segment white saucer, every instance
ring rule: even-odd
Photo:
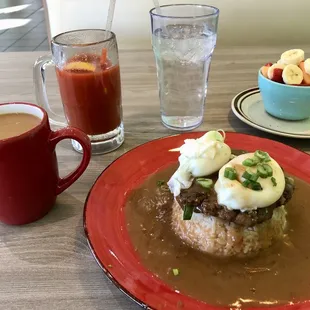
[[[306,139],[310,139],[310,118],[305,120],[299,121],[288,121],[279,119],[274,117],[270,115],[265,111],[261,95],[258,87],[245,90],[241,92],[233,98],[231,105],[232,110],[235,115],[242,121],[253,127],[261,130],[267,132],[277,135],[294,138]]]

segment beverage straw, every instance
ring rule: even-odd
[[[155,8],[156,12],[158,15],[162,15],[162,11],[159,3],[159,0],[153,0],[153,1]],[[161,25],[160,25],[163,31],[166,32],[166,28],[164,20]]]
[[[110,32],[112,27],[113,20],[115,8],[116,0],[110,0],[108,12],[106,27],[106,32],[107,30],[106,36],[106,40],[108,37],[108,32]],[[107,55],[107,49],[103,47],[102,52],[100,59],[100,64],[103,65],[106,63]]]
[[[153,1],[156,11],[157,14],[162,15],[161,12],[161,8],[159,2],[159,0],[153,0]]]
[[[107,31],[111,31],[114,14],[116,1],[117,0],[110,0],[110,4],[109,5],[107,21],[106,25],[106,29]]]

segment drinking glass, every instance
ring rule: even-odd
[[[85,132],[90,137],[92,148],[92,154],[99,154],[111,151],[119,147],[124,142],[124,132],[122,118],[121,89],[120,73],[117,44],[115,34],[109,31],[97,29],[89,29],[65,32],[54,37],[51,42],[52,56],[44,56],[39,58],[34,65],[34,80],[36,92],[37,103],[47,110],[51,123],[65,127],[64,118],[53,112],[48,102],[45,81],[45,70],[48,65],[55,65],[56,73],[66,121],[70,126],[78,128]],[[72,140],[73,148],[80,153],[82,149],[78,142]]]
[[[199,126],[203,120],[205,103],[207,92],[209,71],[211,62],[211,58],[216,44],[219,12],[217,8],[207,5],[185,4],[179,4],[175,5],[166,5],[159,8],[154,8],[150,11],[152,32],[152,44],[156,62],[160,104],[161,121],[167,127],[171,129],[183,131],[193,129]]]

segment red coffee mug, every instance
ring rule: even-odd
[[[35,115],[41,119],[39,125],[20,135],[5,139],[0,140],[0,221],[8,224],[19,225],[29,223],[39,219],[49,212],[55,202],[57,196],[78,179],[88,166],[91,155],[91,147],[89,139],[86,134],[77,129],[68,127],[55,132],[51,131],[47,113],[39,107],[32,104],[18,102],[16,103],[10,103],[0,104],[0,114],[17,113],[23,113]],[[77,169],[64,178],[59,177],[57,160],[55,150],[56,144],[60,141],[68,138],[73,139],[79,142],[83,149],[83,157],[81,162]]]

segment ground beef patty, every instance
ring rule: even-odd
[[[294,189],[294,182],[291,178],[287,177],[285,179],[285,189],[280,199],[270,206],[251,211],[242,212],[238,210],[229,210],[226,206],[217,204],[217,195],[214,189],[206,190],[196,183],[188,190],[182,190],[180,194],[176,199],[182,209],[187,205],[195,206],[194,213],[202,213],[206,215],[220,218],[225,221],[229,222],[233,222],[236,224],[247,227],[251,227],[255,225],[263,222],[272,218],[274,209],[286,204],[292,197]]]

